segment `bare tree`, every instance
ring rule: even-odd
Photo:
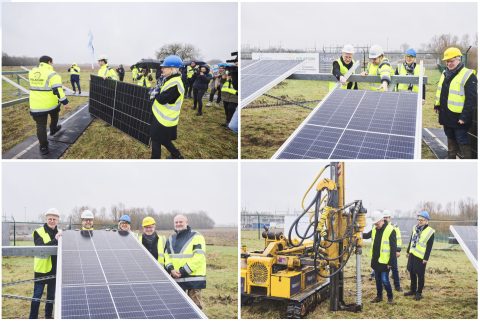
[[[170,55],[175,55],[179,56],[184,60],[193,60],[197,59],[200,55],[199,49],[194,46],[190,44],[176,43],[170,43],[172,44],[167,44],[163,46],[157,51],[156,51],[155,55],[157,59],[161,60]]]

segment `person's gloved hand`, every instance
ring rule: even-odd
[[[150,100],[154,100],[156,96],[159,92],[160,90],[158,86],[154,86],[156,87],[151,88],[149,92],[150,98]]]
[[[339,80],[343,86],[344,85],[345,85],[347,81],[347,78],[342,75],[342,77],[341,75]]]
[[[367,76],[368,74],[368,72],[367,71],[363,71],[363,73],[362,71],[360,75],[363,76]]]
[[[388,92],[388,86],[387,82],[384,81],[380,86],[379,88],[378,86],[378,90],[386,92],[387,90]]]

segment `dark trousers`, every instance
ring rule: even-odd
[[[203,101],[202,100],[205,93],[205,90],[198,89],[194,88],[193,91],[193,109],[196,109],[198,104],[198,113],[202,113],[203,103]]]
[[[387,293],[387,297],[389,298],[393,298],[393,294],[391,285],[388,277],[389,273],[389,271],[380,271],[382,272],[375,271],[375,277],[377,292],[377,297],[382,297],[383,289],[384,286]]]
[[[396,289],[400,287],[400,280],[398,268],[397,260],[394,260],[392,264],[391,270],[393,279],[394,281],[394,286]]]
[[[216,103],[219,104],[221,100],[221,92],[220,88],[211,88],[209,99],[210,102],[213,102],[213,97],[214,99],[215,92],[217,92],[217,96]]]
[[[228,125],[230,122],[237,107],[238,103],[228,102],[223,101],[226,118],[226,124]]]
[[[160,141],[152,140],[151,145],[152,143],[152,150],[151,159],[160,159],[161,157],[161,148],[162,144],[171,154],[172,158],[176,158],[180,155],[180,151],[176,148],[171,140],[166,140]]]
[[[458,128],[444,126],[444,131],[448,139],[452,139],[456,141],[458,144],[463,145],[469,144],[468,131],[468,127],[464,126],[462,126]]]
[[[121,82],[122,81],[123,83],[124,78],[124,74],[119,74],[119,78]]]
[[[47,285],[47,300],[55,300],[55,279],[50,279],[50,280],[38,282],[34,282],[34,291],[33,298],[40,299],[43,294],[45,285]],[[39,301],[32,301],[31,306],[29,319],[38,319],[38,315],[39,311],[40,303]],[[52,318],[53,314],[53,303],[46,303],[45,308],[45,318]]]
[[[39,115],[32,116],[36,123],[37,131],[37,137],[39,141],[40,145],[40,147],[43,147],[48,146],[47,131],[46,127],[47,127],[48,116],[49,114],[51,118],[50,127],[50,131],[55,130],[57,126],[59,114],[59,108],[57,108],[57,109],[47,114]]]
[[[78,90],[80,94],[81,93],[80,80],[79,76],[75,75],[72,75],[70,79],[73,91],[75,92],[76,90],[76,85],[78,86]]]
[[[192,98],[193,82],[194,82],[193,78],[189,78],[188,80],[187,78],[187,86],[186,90],[187,96],[188,98]]]
[[[411,291],[413,292],[422,293],[424,287],[425,277],[425,272],[423,271],[422,273],[418,273],[410,272],[411,284]]]

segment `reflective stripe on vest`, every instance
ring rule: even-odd
[[[410,253],[419,258],[423,260],[423,259],[425,255],[427,244],[431,236],[435,233],[434,229],[428,226],[422,231],[418,240],[415,247],[413,247],[413,242],[410,242]],[[412,235],[412,239],[414,234],[416,234],[416,226],[414,226],[413,228]]]
[[[178,98],[175,103],[171,104],[167,104],[161,105],[156,99],[152,106],[152,110],[154,115],[159,122],[163,125],[167,127],[172,127],[178,124],[180,112],[184,97],[184,88],[183,83],[180,75],[176,75],[164,83],[160,90],[160,93],[164,92],[172,87],[176,86],[180,94]]]
[[[342,58],[339,58],[336,60],[340,67],[340,73],[343,75],[347,74],[349,70],[349,68],[344,65],[341,59]],[[335,87],[337,83],[338,82],[329,82],[329,91],[332,91]],[[347,89],[348,83],[345,84],[340,87],[342,89]],[[352,63],[355,64],[355,61],[353,60],[352,59]],[[332,69],[331,73],[333,73],[333,67],[332,65]],[[352,88],[353,90],[353,85]]]
[[[165,262],[165,256],[164,252],[165,244],[165,240],[164,236],[158,235],[159,238],[157,244],[157,248],[158,262],[163,266]],[[142,233],[139,237],[139,241],[143,246],[142,241],[143,237]]]
[[[34,259],[34,272],[39,273],[47,273],[51,271],[52,269],[52,260],[50,255],[47,255],[43,256],[35,256]],[[39,235],[42,239],[45,244],[46,244],[51,241],[50,235],[46,232],[44,227],[43,226],[35,230]]]
[[[385,228],[384,233],[383,231],[380,248],[380,253],[379,257],[378,262],[382,264],[388,264],[388,263],[390,259],[390,249],[391,251],[389,238],[391,234],[394,229],[392,225],[388,224]],[[375,240],[376,233],[376,229],[373,225],[372,232],[372,243],[370,252],[371,256],[372,258],[373,256],[373,248]],[[383,223],[386,224],[388,223]]]
[[[232,94],[232,95],[236,95],[237,94],[237,90],[236,90],[232,87],[231,86],[231,80],[227,80],[223,85],[221,89],[222,92],[226,92]]]
[[[61,88],[62,85],[60,76],[56,73],[51,65],[44,63],[40,63],[38,67],[36,67],[29,71],[29,79],[30,89],[29,100],[30,110],[32,113],[45,112],[56,109],[59,104],[59,97],[52,92],[53,88]],[[63,90],[58,90],[61,95],[61,100],[65,99],[63,92]]]
[[[469,78],[473,74],[473,70],[463,67],[458,73],[452,80],[449,86],[447,106],[449,110],[455,113],[462,113],[465,100],[465,93],[464,89],[465,85]],[[443,83],[445,78],[442,72],[437,88],[436,94],[435,105],[440,105],[440,97]]]
[[[177,282],[203,281],[205,280],[206,270],[206,262],[205,241],[202,235],[192,230],[192,236],[185,243],[179,253],[174,253],[173,236],[169,237],[169,253],[166,254],[166,261],[168,261],[167,268],[171,266],[178,271],[181,267],[191,276],[184,278],[184,281],[180,281],[175,279]],[[193,247],[198,244],[200,244],[201,248],[194,249]],[[203,279],[196,279],[193,277],[203,277]]]
[[[399,65],[398,66],[398,74],[401,75],[406,75],[408,74],[406,69],[403,63]],[[399,83],[398,86],[398,91],[408,91],[409,85],[410,84]],[[413,75],[415,76],[419,76],[420,74],[420,66],[417,64],[416,64]],[[412,90],[414,92],[418,92],[418,85],[413,85]]]
[[[199,281],[205,281],[206,279],[206,277],[204,276],[197,276],[195,277],[191,277],[181,278],[173,279],[178,283],[186,282]]]

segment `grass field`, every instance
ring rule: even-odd
[[[201,292],[204,305],[204,312],[209,318],[226,319],[236,319],[238,311],[237,286],[238,282],[237,263],[238,259],[237,228],[219,228],[210,230],[199,230],[204,235],[207,245],[207,288]],[[4,257],[2,261],[2,283],[33,278],[33,257]],[[29,317],[30,302],[22,300],[7,299],[2,298],[2,318],[7,319],[19,318],[24,319]],[[33,283],[27,283],[3,288],[3,294],[11,294],[31,297],[33,290]],[[42,303],[39,316],[41,319],[44,315],[44,304]],[[167,236],[171,232],[161,231],[158,233]],[[29,245],[24,242],[20,245]]]
[[[196,111],[191,109],[193,103],[193,99],[185,99],[182,107],[178,129],[178,137],[175,144],[185,157],[191,159],[236,159],[238,150],[237,135],[221,125],[225,123],[225,117],[223,105],[219,106],[205,107],[206,102],[204,98],[204,116],[196,116]],[[74,145],[69,148],[62,158],[73,159],[140,159],[149,158],[151,153],[150,147],[146,146],[127,135],[96,118]],[[29,106],[27,102],[2,109],[2,152],[6,151],[27,138],[35,134],[36,130],[35,123],[29,113]],[[68,96],[70,102],[67,108],[61,107],[61,116],[78,108],[88,102],[88,97],[82,97]],[[17,89],[2,80],[2,102],[18,98]],[[89,79],[90,69],[83,68],[81,72],[81,86],[83,91],[89,91]],[[69,66],[61,66],[56,68],[61,76],[64,85],[71,88],[69,75],[66,71]],[[131,82],[131,72],[127,72],[125,76],[125,82]],[[162,158],[166,158],[170,154],[162,147]],[[20,70],[20,67],[4,67],[3,70]],[[22,80],[21,84],[28,88],[28,84]]]
[[[246,108],[242,109],[241,114],[242,125],[241,135],[242,159],[270,158],[301,123],[309,115],[310,111],[294,105],[287,105],[285,106],[262,108]],[[321,100],[328,92],[328,82],[300,80],[289,80],[287,79],[268,91],[268,94],[292,101],[300,101]],[[423,107],[422,113],[423,121],[423,127],[440,127],[437,120],[437,116],[433,109],[436,88],[440,75],[439,70],[427,70],[428,82],[426,86],[426,101]],[[251,103],[251,105],[268,104],[278,102],[271,98],[261,96]],[[435,157],[426,145],[422,142],[422,158],[431,159]],[[362,83],[358,85],[360,89],[366,89],[366,84]],[[316,106],[316,103],[309,103],[308,106],[312,107]]]
[[[370,272],[370,261],[367,255],[369,244],[365,245],[362,257],[363,305],[363,312],[355,313],[342,311],[336,312],[329,311],[329,302],[325,301],[306,317],[316,319],[455,319],[478,319],[477,306],[478,293],[477,284],[478,276],[476,271],[464,253],[458,245],[452,245],[436,242],[427,267],[425,286],[423,293],[425,298],[421,301],[415,301],[409,297],[405,297],[398,292],[394,291],[395,305],[387,305],[386,296],[384,292],[384,302],[374,304],[369,302],[376,296],[375,281],[369,281],[368,276]],[[241,313],[242,318],[255,319],[259,318],[270,319],[282,318],[286,309],[286,304],[267,301],[260,301],[248,306],[242,306]],[[345,303],[354,303],[356,294],[354,280],[355,259],[351,259],[345,269]],[[241,231],[241,243],[246,246],[249,251],[263,249],[263,239],[258,240],[256,231]],[[401,281],[404,290],[408,290],[410,282],[406,268],[405,245],[399,261],[399,269]]]

